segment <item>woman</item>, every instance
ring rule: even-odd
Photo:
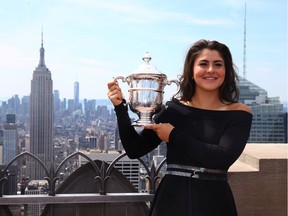
[[[251,110],[245,105],[237,102],[239,94],[236,84],[237,75],[235,71],[230,50],[226,45],[216,41],[198,40],[189,50],[186,57],[183,74],[180,79],[179,99],[174,98],[167,103],[165,110],[155,117],[156,124],[145,126],[143,131],[138,134],[131,125],[126,106],[121,90],[115,81],[108,83],[108,96],[115,107],[118,122],[121,141],[129,157],[136,158],[143,156],[155,148],[164,140],[167,144],[167,172],[157,189],[150,211],[150,215],[155,216],[208,216],[212,215],[231,216],[237,215],[234,199],[229,185],[227,181],[227,170],[237,159],[243,151],[249,136],[252,119]]]

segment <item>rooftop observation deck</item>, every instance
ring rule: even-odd
[[[149,208],[149,204],[153,198],[153,194],[157,185],[157,176],[160,167],[150,167],[147,172],[150,185],[148,193],[140,193],[132,190],[126,184],[122,185],[121,190],[117,189],[113,183],[107,184],[107,178],[111,183],[116,179],[122,178],[110,168],[113,167],[113,161],[104,173],[104,167],[96,171],[101,182],[100,187],[91,189],[85,192],[71,192],[67,189],[58,192],[53,189],[53,180],[50,184],[50,193],[41,195],[1,195],[0,200],[0,216],[13,215],[33,215],[29,213],[29,206],[37,204],[44,206],[44,211],[42,215],[56,216],[65,214],[71,216],[86,215],[84,216],[94,215],[124,216],[138,215],[136,216],[147,215]],[[287,172],[288,144],[272,144],[248,144],[239,159],[233,164],[229,170],[228,177],[235,199],[239,216],[287,216]],[[79,183],[81,175],[75,175],[73,178],[75,188]],[[0,175],[0,184],[3,184],[3,176]],[[73,191],[73,183],[68,188]],[[87,170],[81,174],[89,175]],[[89,177],[95,178],[95,172]],[[49,181],[54,179],[50,175]],[[84,176],[88,180],[89,176]],[[4,174],[2,170],[0,174]]]

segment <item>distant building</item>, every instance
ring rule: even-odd
[[[110,111],[109,111],[107,106],[105,105],[98,105],[97,108],[96,113],[96,117],[100,119],[106,120],[110,118]]]
[[[4,128],[3,147],[3,157],[4,155],[3,161],[6,166],[15,156],[16,156],[18,148],[18,136],[16,120],[16,115],[14,114],[7,114],[6,117],[6,123],[4,124]]]
[[[9,108],[8,112],[13,113],[19,113],[20,107],[20,100],[18,95],[13,96],[12,98],[8,99],[8,108]]]
[[[92,120],[94,120],[96,115],[96,101],[95,99],[91,100],[84,99],[84,112],[86,121],[89,122]]]
[[[23,96],[21,101],[22,107],[21,105],[22,110],[22,114],[26,115],[29,114],[30,106],[29,108],[30,102],[30,96]]]
[[[119,151],[123,151],[124,149],[121,142],[120,138],[118,124],[115,129],[115,134],[114,132],[115,136],[114,134],[114,140],[115,150]]]
[[[74,111],[79,109],[79,82],[75,81],[74,84],[74,108],[73,112]]]
[[[108,139],[107,138],[107,133],[102,131],[101,131],[97,147],[98,148],[103,151],[105,151],[109,149],[109,145],[110,143]]]
[[[66,98],[63,98],[62,102],[61,100],[61,111],[67,110],[66,109],[66,107],[67,103]]]
[[[34,70],[33,74],[33,78],[31,82],[30,107],[30,152],[36,155],[48,168],[53,160],[53,112],[54,108],[53,103],[53,82],[51,77],[51,73],[45,64],[44,53],[45,51],[43,45],[43,36],[40,51],[40,61],[38,67]],[[44,172],[42,167],[38,163],[31,159],[29,164],[28,171],[28,175],[30,175],[30,179],[44,179]]]
[[[73,113],[74,109],[74,105],[75,105],[74,99],[68,99],[68,104],[67,111],[68,109],[69,113]]]
[[[59,90],[54,90],[54,111],[55,113],[60,111],[61,109],[61,103]]]
[[[87,136],[86,135],[86,139],[89,144],[89,149],[97,149],[97,136],[91,135]]]
[[[238,85],[240,92],[240,102],[241,102],[247,105],[251,108],[253,113],[253,117],[252,126],[248,142],[253,143],[287,143],[287,111],[284,110],[284,107],[279,97],[268,97],[267,91],[244,78],[239,76],[239,81]]]
[[[7,180],[4,184],[3,190],[3,194],[8,195],[16,195],[17,193],[17,178],[18,166],[16,165],[11,165],[8,170],[4,174],[7,179]],[[0,168],[1,169],[3,170],[5,167],[5,165],[1,165]]]

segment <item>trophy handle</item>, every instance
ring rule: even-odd
[[[180,84],[179,80],[175,79],[173,79],[169,81],[166,81],[167,86],[168,85],[172,85],[170,84],[175,83],[177,87],[177,91],[176,92],[172,97],[172,98],[176,96],[178,93],[180,88]]]
[[[114,81],[118,81],[120,78],[122,81],[123,82],[127,82],[129,84],[128,78],[126,77],[120,76],[116,76],[118,77],[114,78]]]

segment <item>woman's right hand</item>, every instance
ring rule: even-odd
[[[108,83],[107,84],[108,88],[108,92],[107,95],[110,100],[114,106],[116,106],[122,103],[123,99],[124,99],[123,94],[120,87],[119,86],[117,81],[113,81]]]

